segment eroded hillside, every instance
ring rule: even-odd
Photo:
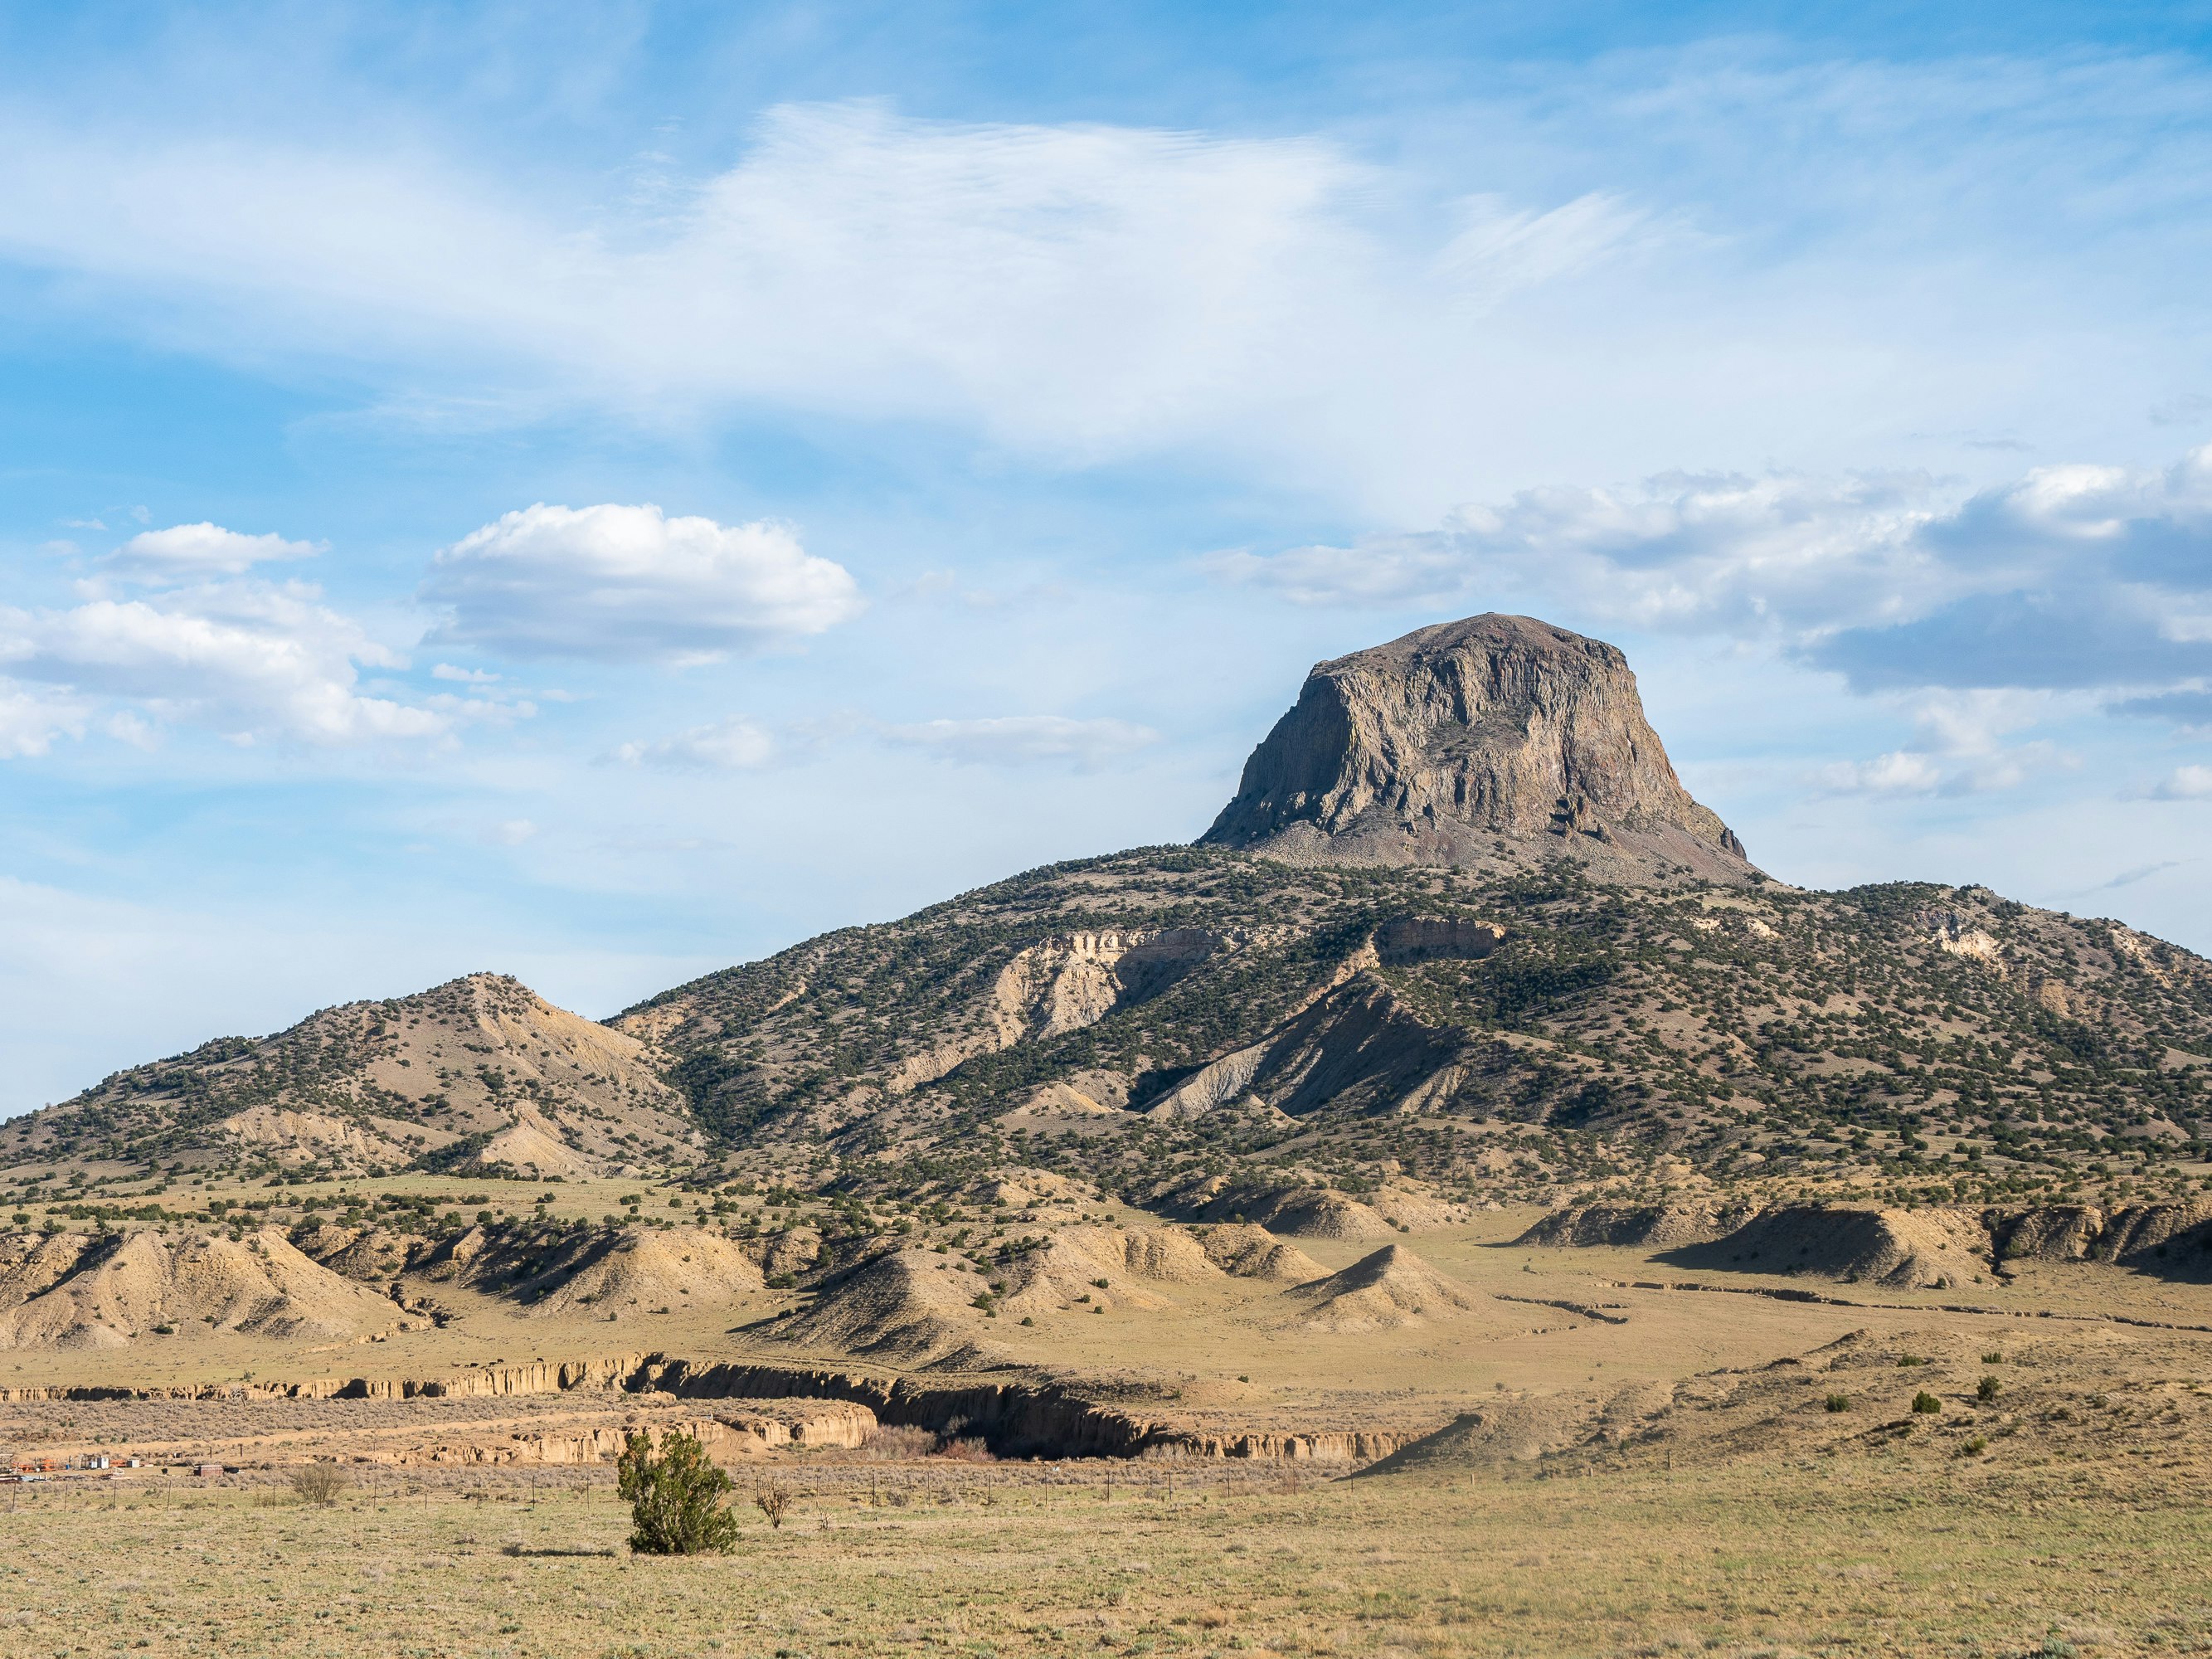
[[[2212,1102],[2212,972],[2201,958],[2120,926],[2027,908],[1978,889],[1901,884],[1825,895],[1766,885],[1603,886],[1563,864],[1549,872],[1293,867],[1207,848],[1125,854],[1034,872],[886,926],[845,931],[667,993],[615,1022],[668,1051],[704,1122],[731,1143],[829,1142],[848,1154],[1006,1154],[1009,1145],[1078,1163],[1134,1196],[1161,1191],[1192,1164],[1236,1158],[1354,1188],[1405,1174],[1464,1196],[1508,1196],[1548,1182],[1638,1174],[1668,1158],[1718,1176],[1802,1175],[1846,1185],[1941,1179],[2001,1195],[2081,1174],[2142,1175],[2200,1152]]]
[[[0,1156],[15,1166],[34,1162],[183,1170],[318,1169],[353,1174],[492,1164],[524,1173],[566,1176],[691,1163],[701,1143],[682,1096],[663,1079],[659,1056],[633,1036],[555,1007],[514,979],[483,973],[410,996],[331,1007],[271,1037],[217,1039],[183,1054],[119,1072],[80,1096],[0,1129]]]

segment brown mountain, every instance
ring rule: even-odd
[[[684,1097],[662,1079],[662,1058],[635,1037],[556,1007],[511,977],[478,973],[408,997],[326,1008],[273,1036],[220,1038],[183,1054],[125,1070],[76,1097],[0,1127],[0,1158],[13,1165],[37,1161],[232,1167],[315,1165],[356,1171],[478,1165],[563,1176],[691,1162],[700,1141]]]
[[[1600,879],[1637,879],[1678,873],[1739,883],[1754,873],[1735,835],[1683,788],[1644,711],[1634,677],[1619,649],[1528,617],[1490,614],[1425,629],[1389,643],[1316,665],[1297,699],[1248,760],[1238,792],[1200,841],[1301,863],[1486,866],[1565,854],[1580,860]]]

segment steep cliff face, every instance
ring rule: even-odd
[[[1612,878],[1644,878],[1679,870],[1718,880],[1747,880],[1753,871],[1735,834],[1683,788],[1644,712],[1633,675],[1619,649],[1531,618],[1492,614],[1436,626],[1315,667],[1296,702],[1248,760],[1238,793],[1200,840],[1299,862],[1480,866],[1544,855],[1576,857]]]

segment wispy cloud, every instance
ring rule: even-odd
[[[2115,700],[2128,690],[2197,684],[2212,672],[2212,447],[2158,470],[2066,465],[2036,469],[2004,485],[1966,495],[1925,477],[1665,476],[1626,489],[1557,488],[1525,491],[1500,504],[1462,507],[1437,530],[1263,555],[1236,550],[1206,561],[1215,575],[1315,606],[1519,600],[1644,631],[1726,635],[1775,647],[1869,691],[2094,692]],[[2130,699],[2128,712],[2185,715],[2201,711],[2200,694],[2178,690]]]
[[[1159,733],[1146,726],[1112,718],[1082,720],[1045,714],[960,720],[946,719],[879,727],[884,740],[956,763],[998,766],[1068,763],[1091,769],[1156,743]]]
[[[766,766],[776,758],[780,746],[767,728],[743,716],[732,716],[665,738],[623,743],[610,757],[620,764],[669,769],[747,770]]]

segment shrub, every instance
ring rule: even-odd
[[[1826,1395],[1824,1402],[1825,1409],[1832,1413],[1846,1412],[1850,1407],[1849,1396],[1840,1393],[1832,1393]]]
[[[344,1472],[336,1463],[318,1462],[299,1467],[291,1474],[290,1485],[294,1492],[302,1502],[325,1506],[334,1504],[350,1484]]]
[[[794,1494],[778,1482],[768,1481],[757,1486],[753,1495],[754,1504],[769,1521],[773,1529],[780,1529],[782,1519]]]
[[[2000,1352],[1992,1351],[1983,1354],[1980,1358],[1984,1364],[1996,1364],[2003,1363],[2003,1354]]]
[[[931,1431],[915,1425],[879,1425],[868,1432],[860,1449],[862,1456],[868,1461],[902,1461],[925,1456],[935,1447],[937,1437]]]
[[[726,1552],[736,1540],[737,1522],[725,1504],[732,1483],[727,1474],[711,1462],[697,1437],[678,1432],[665,1435],[657,1450],[651,1433],[641,1431],[629,1433],[617,1462],[618,1493],[631,1503],[635,1528],[629,1541],[634,1552],[653,1554],[689,1554]]]
[[[1977,1384],[1977,1400],[1984,1404],[1994,1402],[2001,1392],[2002,1385],[1999,1379],[1992,1375],[1984,1375]]]
[[[1911,1404],[1911,1411],[1917,1414],[1933,1414],[1942,1412],[1942,1403],[1936,1396],[1923,1390],[1917,1394]]]
[[[1957,1450],[1957,1455],[1962,1458],[1977,1456],[1985,1450],[1989,1442],[1984,1436],[1976,1435],[1961,1443]]]

